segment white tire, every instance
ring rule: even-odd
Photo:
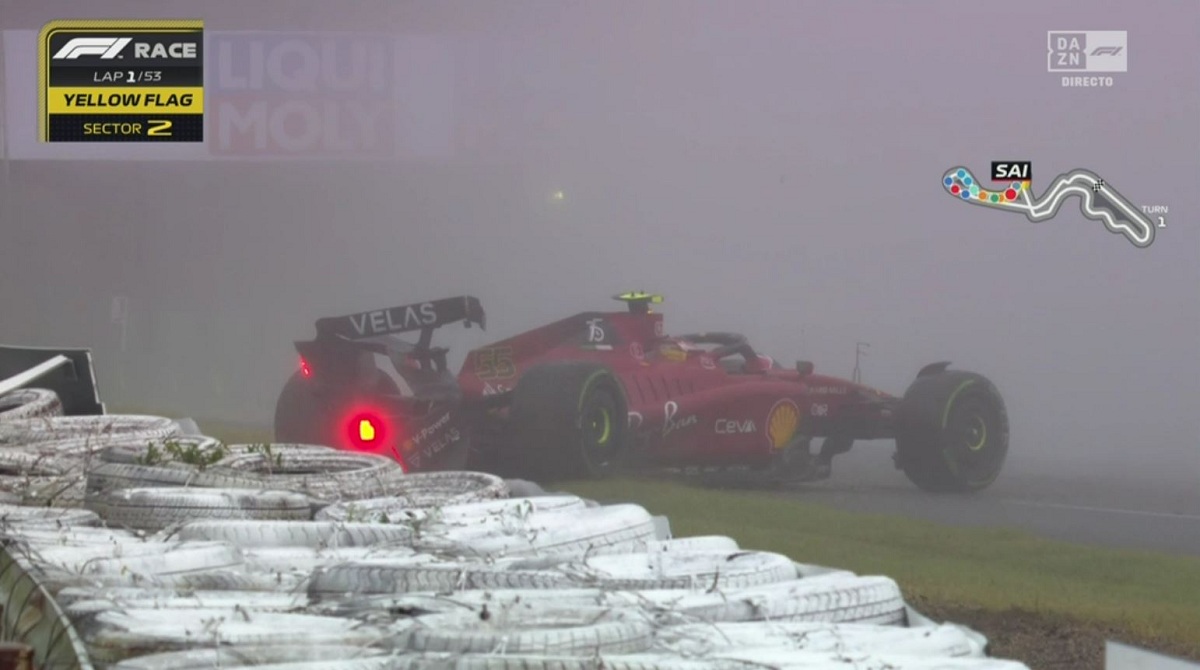
[[[185,543],[150,543],[118,545],[114,547],[63,547],[41,550],[34,555],[38,561],[61,572],[86,577],[118,577],[131,584],[153,583],[158,578],[236,567],[243,564],[241,552],[231,544],[208,542]]]
[[[60,528],[32,528],[28,527],[0,529],[0,535],[20,545],[44,549],[58,547],[114,546],[120,544],[137,544],[145,542],[145,539],[129,531],[118,529],[82,526],[71,526]]]
[[[354,561],[379,559],[394,560],[410,560],[418,555],[410,548],[397,546],[384,548],[380,547],[352,547],[333,549],[318,549],[299,547],[244,549],[247,570],[274,573],[292,574],[301,578],[306,578],[317,568]]]
[[[419,617],[405,636],[405,645],[412,650],[422,652],[449,652],[463,654],[478,654],[575,655],[590,656],[609,653],[633,653],[647,650],[651,644],[651,626],[644,618],[607,610],[562,610],[544,609],[534,611],[485,613],[486,620],[476,613],[446,613]]]
[[[540,555],[583,556],[600,548],[611,548],[618,552],[622,546],[631,548],[637,543],[646,543],[654,538],[655,528],[651,515],[642,507],[635,505],[612,505],[596,508],[572,509],[542,513],[535,512],[523,517],[499,517],[494,520],[482,519],[485,523],[462,527],[434,527],[423,531],[412,541],[416,549],[449,555],[490,557],[501,556],[533,556]]]
[[[63,611],[73,621],[80,621],[84,626],[95,616],[104,612],[134,609],[139,610],[162,610],[166,616],[170,616],[169,611],[202,609],[223,612],[226,617],[251,616],[255,612],[285,613],[303,611],[307,604],[303,596],[285,593],[237,592],[208,592],[202,598],[195,595],[179,595],[170,591],[157,591],[162,595],[124,597],[109,595],[109,591],[136,591],[119,587],[115,589],[64,589],[55,597],[61,599],[64,591],[74,592],[91,591],[95,597],[77,600],[63,606]]]
[[[571,495],[555,495],[526,498],[501,498],[454,504],[449,504],[434,508],[412,507],[403,499],[389,497],[368,499],[329,505],[316,514],[317,520],[345,521],[351,519],[372,523],[440,524],[469,525],[477,522],[485,523],[495,519],[511,517],[520,518],[539,512],[581,510],[585,508],[582,499]]]
[[[0,395],[0,422],[41,417],[61,416],[62,408],[60,399],[56,393],[48,389],[27,388],[16,390]]]
[[[584,609],[603,608],[628,609],[640,609],[648,614],[671,610],[677,600],[687,593],[678,591],[609,591],[596,588],[583,588],[568,586],[563,588],[547,589],[497,589],[462,591],[455,593],[452,599],[458,608],[469,607],[478,613],[485,604],[494,611],[580,608]],[[355,598],[345,602],[359,609],[371,609],[399,607],[428,608],[430,600],[437,601],[445,597],[431,593]]]
[[[682,590],[612,591],[593,588],[525,589],[503,589],[459,591],[451,599],[456,607],[470,607],[477,611],[486,603],[493,610],[531,608],[640,608],[665,626],[697,622],[772,620],[774,614],[788,615],[786,620],[805,621],[852,621],[856,623],[893,624],[904,622],[905,609],[897,587],[885,578],[862,578],[851,575],[834,580],[816,580],[803,590],[794,582],[771,585],[779,592],[774,599],[763,596],[768,587],[710,593]],[[444,597],[428,592],[391,596],[360,597],[346,600],[336,606],[356,611],[373,611],[395,609],[435,609]]]
[[[501,498],[444,506],[431,510],[420,510],[439,521],[447,523],[466,522],[485,519],[504,518],[522,519],[534,514],[553,512],[568,512],[586,509],[583,499],[569,494],[555,494],[531,497]]]
[[[301,661],[233,666],[217,666],[216,670],[393,670],[394,662],[392,658],[384,656],[364,658],[352,658],[337,660],[315,661]]]
[[[414,562],[381,560],[353,561],[316,571],[310,583],[310,592],[316,594],[345,593],[377,594],[419,592],[448,592],[485,589],[557,589],[588,586],[609,590],[670,589],[732,589],[748,585],[780,583],[794,576],[794,567],[787,557],[763,552],[746,552],[739,554],[668,554],[601,556],[577,561],[556,557],[529,560],[505,559],[492,562],[474,560]]]
[[[116,438],[110,434],[93,437],[68,437],[39,440],[34,439],[6,444],[0,441],[0,449],[8,449],[34,455],[63,463],[67,463],[80,467],[86,467],[98,462],[98,454],[114,442]]]
[[[271,454],[279,454],[283,453],[290,454],[314,454],[345,453],[327,445],[303,443],[290,443],[265,442],[261,443],[232,443],[225,446],[231,457],[261,453],[264,451],[264,447],[269,447]]]
[[[427,508],[461,504],[508,497],[509,493],[503,479],[487,473],[467,471],[438,471],[413,473],[395,481],[386,496],[400,500],[409,507]]]
[[[99,455],[100,462],[142,465],[177,464],[188,465],[184,460],[190,456],[211,458],[216,462],[226,451],[225,446],[217,439],[209,436],[180,435],[161,439],[143,440],[136,438],[126,439],[118,436]]]
[[[934,656],[919,656],[883,653],[875,654],[803,653],[785,649],[751,649],[721,652],[714,656],[716,660],[747,663],[754,667],[768,667],[783,670],[811,670],[831,668],[851,668],[855,670],[1029,670],[1028,666],[1018,662],[989,658],[946,658]]]
[[[243,564],[244,559],[239,549],[226,543],[208,542],[183,543],[167,548],[160,553],[130,557],[118,556],[94,561],[88,565],[87,574],[108,575],[120,575],[129,578],[130,583],[141,583],[157,579],[239,567]]]
[[[154,466],[113,462],[102,462],[88,470],[85,489],[91,495],[123,489],[140,488],[192,487],[201,488],[240,488],[253,489],[260,488],[260,482],[251,478],[234,476],[214,471],[210,468],[203,470],[181,463],[166,463]]]
[[[30,453],[21,449],[0,449],[0,477],[57,477],[70,472],[72,463],[46,456]]]
[[[92,511],[80,509],[61,509],[39,508],[10,505],[0,505],[0,529],[11,528],[19,529],[24,527],[47,528],[59,528],[75,526],[96,526],[100,524],[100,517]]]
[[[410,512],[426,508],[441,508],[507,497],[507,489],[504,480],[490,474],[471,472],[446,471],[442,472],[424,472],[405,475],[392,481],[389,492],[383,496],[332,504],[317,513],[317,518],[321,520],[375,522],[398,522],[409,516]]]
[[[314,571],[309,584],[309,595],[322,596],[337,594],[389,594],[415,592],[433,592],[444,593],[467,590],[507,588],[530,589],[549,589],[571,587],[572,579],[559,571],[547,569],[510,569],[502,562],[492,564],[481,561],[439,561],[427,555],[418,555],[408,560],[375,559],[356,561],[326,567]]]
[[[215,540],[233,542],[243,547],[258,548],[301,547],[315,549],[346,547],[364,547],[383,544],[408,543],[411,539],[411,530],[403,526],[380,524],[354,523],[340,523],[329,521],[194,521],[181,526],[173,536],[183,540]]]
[[[169,580],[159,579],[159,584],[189,591],[216,591],[273,593],[282,592],[298,592],[303,590],[307,582],[307,576],[302,576],[280,572],[271,573],[263,571],[257,572],[248,572],[243,566],[235,569],[214,570],[191,574],[173,576]]]
[[[384,495],[396,487],[395,480],[406,476],[398,462],[384,456],[329,450],[320,452],[307,450],[285,450],[277,452],[263,451],[231,456],[221,461],[215,470],[235,476],[249,476],[260,480],[265,487],[303,492],[315,499],[327,501],[354,500]]]
[[[130,559],[150,555],[157,555],[176,547],[177,543],[154,541],[142,541],[107,544],[93,543],[85,545],[30,545],[29,554],[45,567],[56,569],[76,574],[95,574],[112,570],[90,568],[94,562],[110,559]]]
[[[629,590],[660,589],[703,589],[708,590],[741,588],[783,582],[796,578],[795,567],[790,558],[777,553],[748,551],[734,552],[696,552],[678,551],[588,557],[579,566],[582,575],[580,583],[593,584],[599,588]]]
[[[778,622],[750,622],[746,623],[714,623],[664,627],[655,631],[654,651],[688,657],[704,657],[748,647],[775,648],[807,653],[841,653],[850,655],[881,653],[943,657],[983,657],[983,647],[957,626],[943,625],[932,628],[912,628],[844,623]]]
[[[243,565],[233,568],[222,568],[189,573],[181,573],[166,575],[153,575],[149,577],[105,574],[91,575],[72,575],[59,571],[43,574],[41,582],[53,595],[68,589],[88,588],[92,589],[135,588],[174,589],[184,592],[203,591],[226,591],[270,593],[303,590],[306,580],[289,575],[247,572]]]
[[[797,575],[801,578],[841,576],[854,576],[856,573],[842,569],[812,564],[807,564],[796,562]]]
[[[100,515],[112,526],[146,530],[156,530],[198,519],[308,520],[312,514],[308,498],[300,493],[285,491],[269,491],[249,489],[139,488],[105,492],[89,498],[85,504]]]
[[[97,443],[104,443],[115,435],[125,439],[163,439],[180,435],[179,426],[166,417],[139,415],[100,415],[96,416],[66,416],[20,419],[0,423],[0,445],[15,445],[67,440],[85,443],[90,440]]]
[[[83,478],[82,470],[66,459],[47,457],[17,449],[0,449],[0,491],[14,494],[20,500],[30,500],[31,504],[42,501],[42,507],[47,502],[51,502],[56,491],[68,489]]]
[[[616,591],[576,587],[460,590],[448,598],[432,589],[420,592],[415,589],[401,595],[351,596],[329,603],[318,603],[313,606],[343,616],[385,616],[394,611],[416,612],[468,608],[477,613],[486,605],[493,612],[555,608],[598,608],[639,609],[663,626],[702,622],[773,621],[846,622],[886,625],[905,624],[905,606],[896,583],[881,577],[857,577],[852,575],[831,579],[816,578],[801,588],[802,580],[748,589],[734,589],[711,593],[681,590]]]
[[[426,653],[395,657],[387,670],[514,670],[746,670],[757,667],[742,662],[686,659],[658,654],[596,655],[591,656],[467,655]]]
[[[399,616],[424,616],[432,614],[461,612],[465,606],[474,607],[476,612],[480,609],[470,600],[459,599],[459,593],[450,598],[438,594],[384,595],[360,595],[348,593],[341,597],[322,600],[318,599],[310,600],[308,608],[309,613],[332,616],[347,617],[362,620],[376,620],[392,618]],[[471,594],[489,594],[493,592],[463,592]],[[595,603],[589,602],[582,606],[590,606]]]
[[[706,622],[774,621],[848,622],[888,624],[903,623],[905,619],[905,605],[900,589],[894,581],[886,577],[843,575],[823,576],[739,589],[723,589],[715,593],[664,591],[641,592],[640,597],[656,603],[662,624]]]
[[[548,494],[539,484],[528,480],[518,479],[506,479],[505,483],[513,497],[535,497]]]
[[[97,614],[81,632],[93,663],[110,664],[128,658],[150,653],[219,646],[262,645],[332,645],[367,646],[379,643],[388,638],[389,630],[362,624],[354,620],[298,614],[263,612],[245,612],[232,617],[223,609],[174,609],[168,618],[158,609],[128,609]]]
[[[302,663],[306,665],[315,665],[332,670],[341,670],[346,662],[383,657],[387,652],[382,649],[341,645],[244,645],[233,647],[206,648],[146,655],[128,659],[111,666],[109,670],[227,670],[247,666],[262,668],[282,664]],[[381,665],[381,670],[386,669],[388,665]],[[387,659],[374,662],[381,663]]]
[[[740,550],[738,542],[729,536],[700,536],[647,541],[635,543],[631,546],[622,545],[614,547],[597,549],[592,555],[605,555],[625,553],[686,552],[721,552],[732,553]]]
[[[294,611],[305,608],[308,604],[306,595],[302,593],[267,593],[252,591],[197,591],[183,592],[170,588],[110,587],[101,588],[88,587],[72,587],[60,591],[55,597],[69,616],[74,616],[124,608],[143,609],[224,609],[233,610],[240,608],[252,611],[283,612]]]
[[[85,496],[85,475],[80,473],[53,478],[35,479],[28,481],[21,495],[20,505],[39,507],[76,508],[81,506]]]

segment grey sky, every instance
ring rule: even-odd
[[[1161,450],[1175,466],[1199,475],[1200,234],[1196,185],[1200,172],[1200,4],[1184,2],[683,2],[360,3],[340,12],[306,3],[192,3],[96,1],[92,15],[202,16],[211,30],[260,29],[366,30],[437,37],[453,55],[454,152],[432,161],[403,163],[107,164],[21,163],[8,166],[3,227],[20,243],[0,246],[0,301],[16,306],[0,324],[0,340],[42,338],[112,350],[111,295],[130,294],[142,325],[129,355],[155,361],[158,395],[197,410],[265,419],[295,359],[289,340],[309,337],[315,317],[470,291],[490,310],[489,340],[576,311],[610,307],[609,295],[630,288],[663,292],[669,331],[740,329],[782,361],[811,358],[819,370],[850,375],[856,339],[872,343],[864,368],[866,382],[900,393],[921,364],[945,358],[993,377],[1010,402],[1014,461],[1136,459]],[[1145,251],[1080,216],[1074,201],[1054,220],[1034,225],[1019,216],[953,202],[938,184],[943,169],[963,163],[982,175],[995,159],[1032,159],[1037,193],[1060,171],[1089,167],[1138,204],[1169,205],[1168,226]],[[1063,88],[1044,63],[1047,29],[1127,30],[1130,68],[1109,88]],[[78,12],[73,2],[0,1],[0,28],[29,29]],[[485,340],[453,334],[456,350]]]

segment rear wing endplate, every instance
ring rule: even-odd
[[[479,300],[471,296],[456,297],[411,304],[336,317],[317,319],[316,326],[319,338],[339,337],[351,340],[359,340],[384,335],[430,330],[461,321],[469,327],[473,324],[486,329],[485,314]]]

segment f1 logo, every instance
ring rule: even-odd
[[[1049,72],[1128,72],[1128,49],[1127,31],[1095,31],[1064,30],[1047,32],[1047,68]]]
[[[78,37],[70,40],[52,57],[56,60],[69,59],[75,59],[81,56],[96,55],[103,59],[113,59],[117,57],[127,44],[133,40],[129,37]]]

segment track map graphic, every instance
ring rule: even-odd
[[[1088,219],[1101,222],[1111,232],[1120,234],[1138,248],[1150,247],[1155,237],[1155,225],[1139,208],[1119,193],[1099,176],[1085,169],[1076,169],[1057,177],[1039,198],[1031,193],[1028,181],[1013,181],[1000,190],[983,188],[967,167],[952,167],[943,176],[943,187],[951,196],[968,203],[1024,214],[1029,221],[1036,223],[1054,217],[1070,196],[1079,196],[1081,213]]]

